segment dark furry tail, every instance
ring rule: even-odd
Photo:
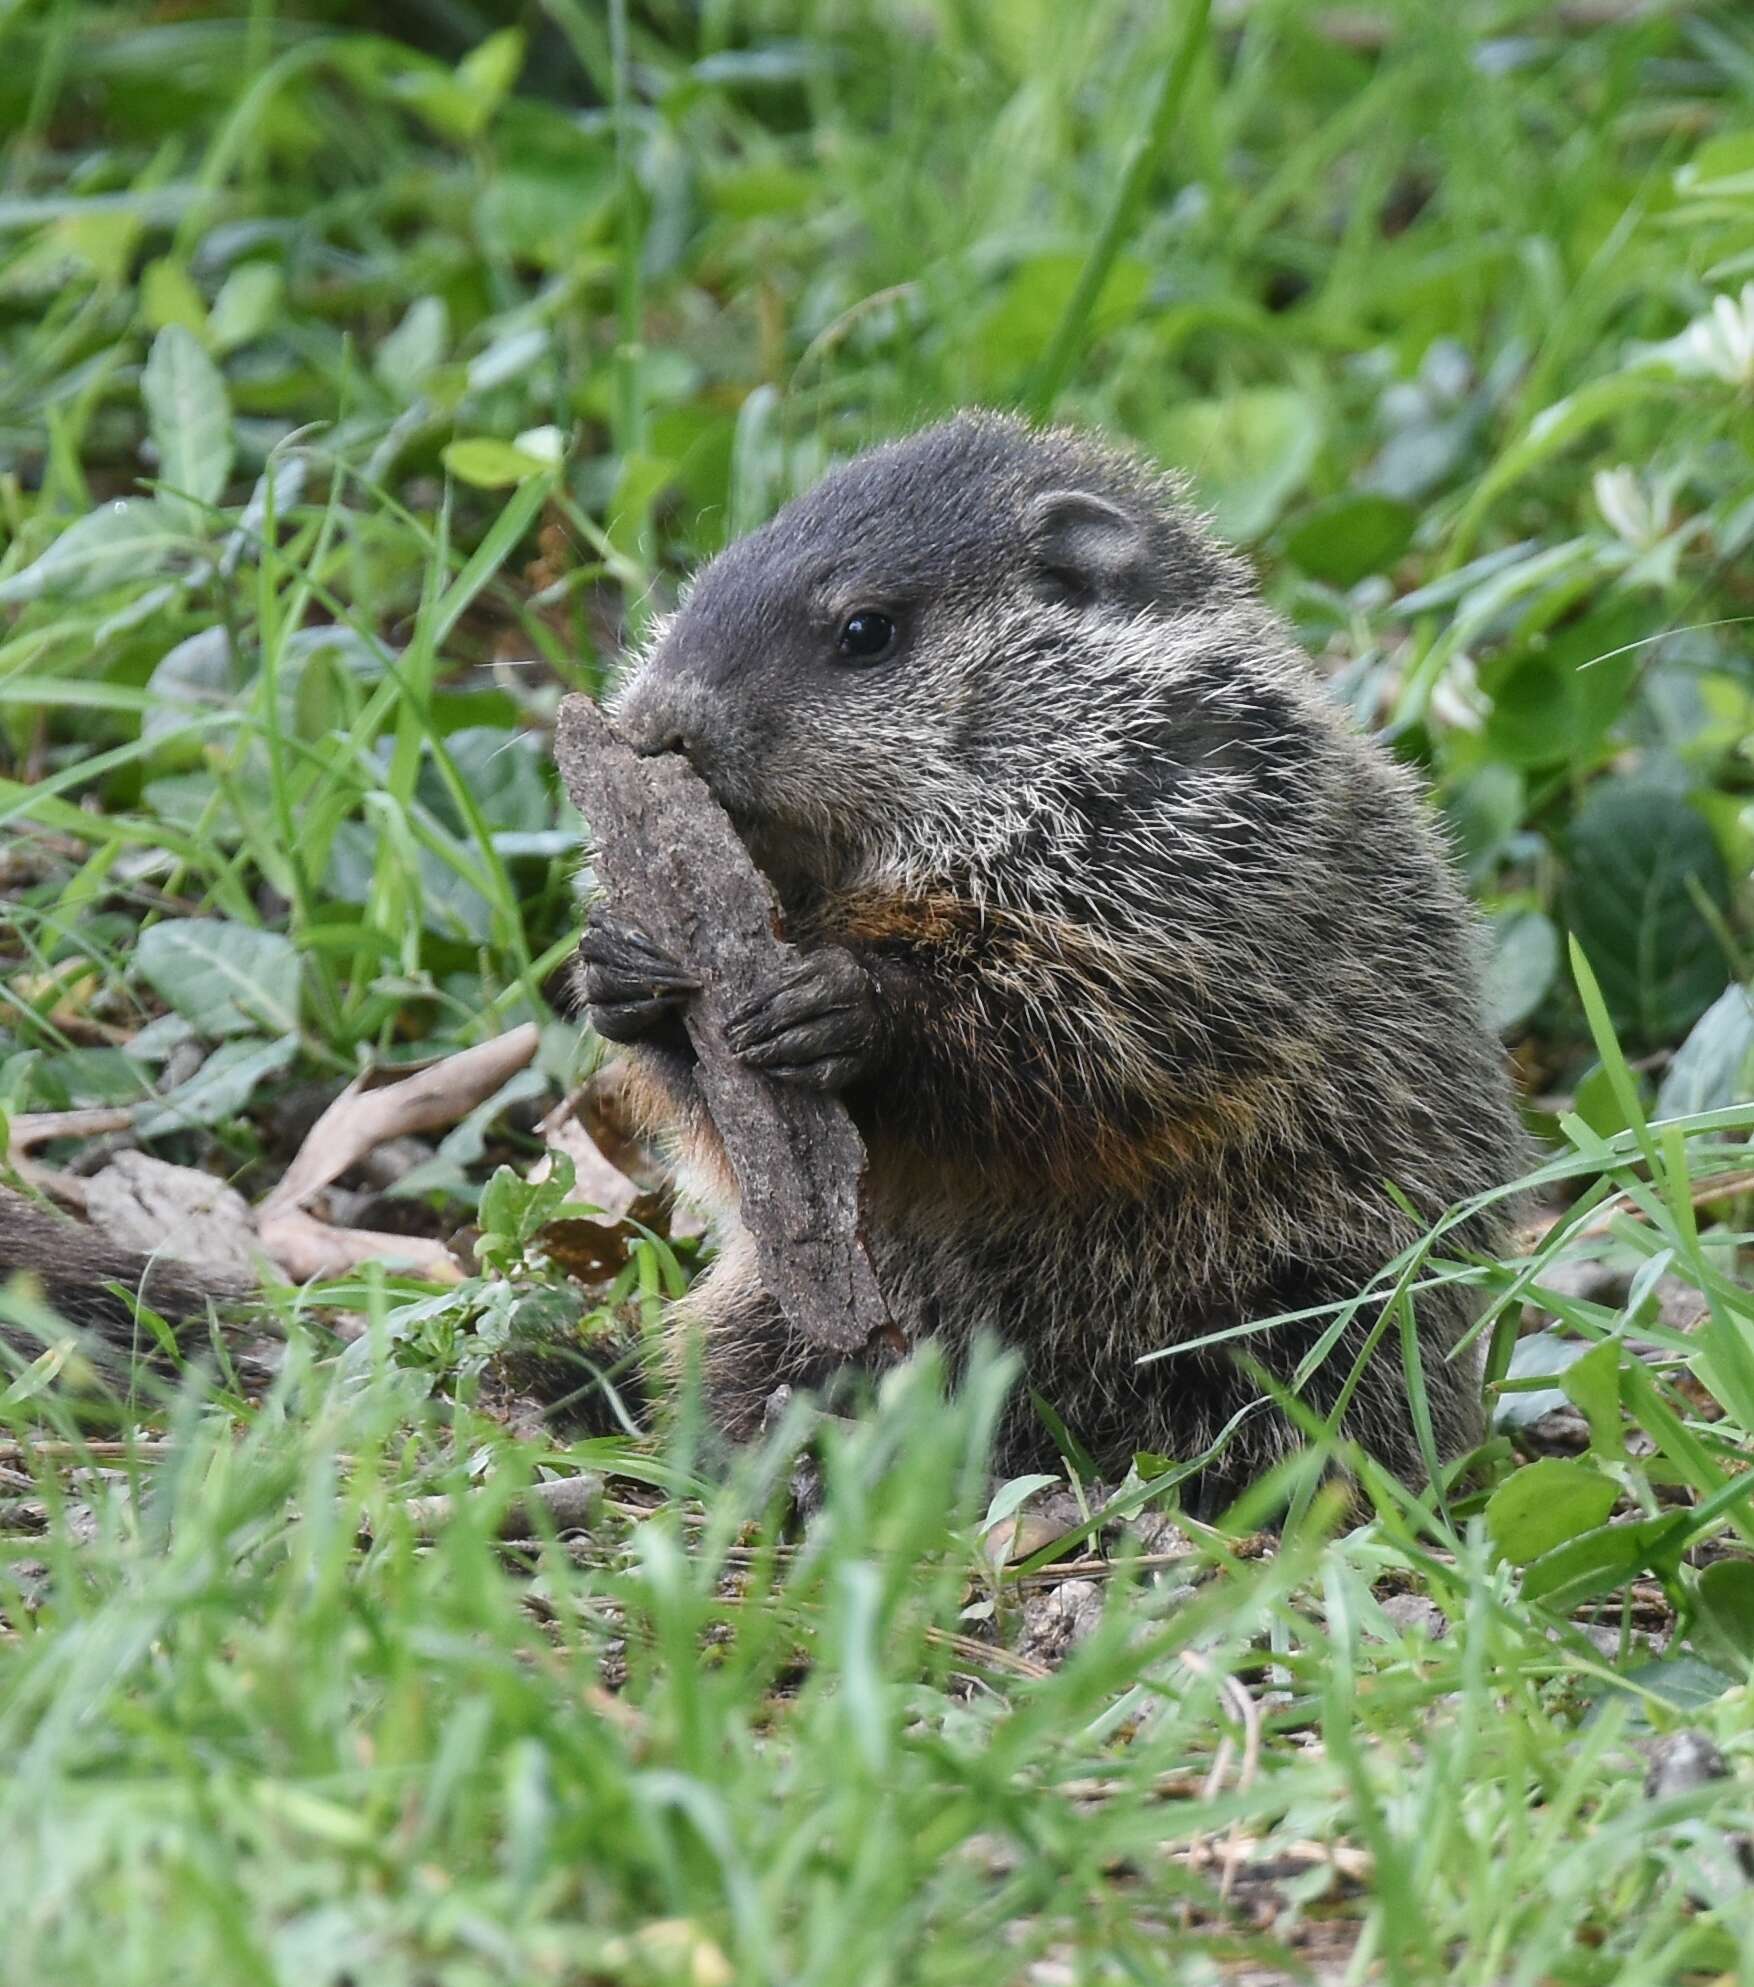
[[[14,1274],[33,1278],[48,1309],[87,1336],[96,1351],[108,1350],[113,1365],[157,1351],[156,1342],[137,1320],[133,1299],[175,1326],[205,1320],[211,1304],[233,1304],[257,1294],[253,1279],[108,1244],[100,1235],[0,1186],[0,1291]],[[43,1349],[41,1337],[15,1318],[0,1318],[0,1341],[15,1354],[33,1357]]]

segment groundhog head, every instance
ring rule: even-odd
[[[1052,783],[1061,773],[1052,741],[1076,739],[1080,778],[1103,736],[1116,732],[1115,692],[1125,680],[1137,688],[1140,636],[1234,588],[1237,570],[1163,480],[1132,459],[1068,430],[1037,431],[1010,417],[965,415],[855,459],[705,566],[612,703],[617,722],[639,751],[686,753],[770,869],[868,855],[881,846],[920,847],[923,811],[976,836],[999,787],[1014,822],[1020,779]]]

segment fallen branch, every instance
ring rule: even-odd
[[[538,1481],[512,1499],[500,1517],[496,1535],[504,1542],[540,1538],[546,1528],[559,1532],[585,1529],[602,1505],[603,1479],[593,1474],[583,1473],[570,1477]],[[410,1499],[399,1507],[418,1537],[429,1540],[466,1510],[478,1509],[496,1493],[486,1486],[457,1495],[441,1494]]]

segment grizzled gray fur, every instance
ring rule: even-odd
[[[1482,1019],[1476,932],[1414,780],[1348,723],[1250,581],[1160,476],[1082,435],[972,414],[861,456],[707,566],[619,691],[614,714],[642,752],[684,751],[723,802],[778,889],[807,963],[742,1015],[733,1045],[781,1079],[840,1091],[870,1148],[870,1248],[894,1316],[910,1341],[935,1335],[956,1359],[983,1330],[1017,1349],[1025,1370],[998,1461],[1015,1470],[1053,1451],[1026,1390],[1045,1396],[1082,1443],[1111,1463],[1136,1448],[1198,1456],[1260,1391],[1223,1345],[1142,1366],[1139,1355],[1243,1321],[1347,1298],[1419,1231],[1386,1191],[1392,1181],[1424,1221],[1514,1175],[1523,1153],[1501,1050]],[[835,1381],[762,1289],[724,1155],[699,1105],[679,1014],[692,988],[623,904],[593,914],[581,950],[581,986],[598,1032],[624,1044],[652,1121],[669,1135],[688,1187],[716,1212],[720,1251],[679,1312],[701,1330],[713,1416],[732,1438],[751,1432],[775,1387]],[[1456,1287],[1421,1294],[1418,1325],[1439,1450],[1453,1456],[1480,1435],[1477,1361],[1448,1358],[1475,1305]],[[1361,1377],[1344,1425],[1405,1478],[1422,1475],[1394,1328]],[[1275,1461],[1296,1438],[1274,1410],[1244,1416],[1211,1489],[1232,1488]],[[1287,1383],[1326,1319],[1251,1336],[1247,1350]],[[1331,1408],[1376,1310],[1368,1307],[1304,1392],[1316,1410]],[[1498,1250],[1506,1217],[1480,1215],[1454,1244]]]

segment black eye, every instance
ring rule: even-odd
[[[891,646],[896,632],[894,624],[886,615],[872,610],[860,610],[851,615],[841,628],[836,645],[840,654],[850,660],[867,661],[877,658]]]

